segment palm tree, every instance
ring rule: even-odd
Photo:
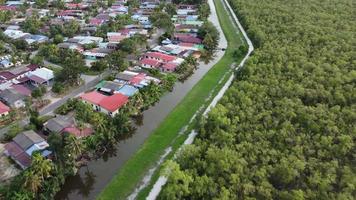
[[[24,187],[30,191],[34,193],[37,193],[42,183],[41,178],[30,169],[29,169],[24,172],[25,183],[24,181]]]
[[[79,140],[74,136],[70,134],[68,134],[66,138],[66,141],[67,145],[72,153],[76,157],[82,154],[83,146],[80,140]]]
[[[32,160],[31,171],[38,176],[41,180],[42,181],[44,181],[45,178],[49,177],[52,170],[53,169],[53,165],[51,160],[43,158],[41,154],[39,153],[35,153],[34,155],[33,153]]]

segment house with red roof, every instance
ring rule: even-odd
[[[174,61],[177,57],[170,55],[165,54],[160,52],[149,52],[145,53],[142,57],[144,60],[144,58],[149,59],[156,60],[160,62],[165,63],[169,62]]]
[[[16,11],[16,6],[8,6],[4,5],[6,6],[3,5],[1,6],[0,7],[0,11]]]
[[[94,26],[100,26],[106,22],[106,20],[105,19],[93,18],[89,20],[89,25]]]
[[[71,134],[78,138],[81,138],[86,137],[92,134],[93,133],[93,129],[89,126],[85,126],[82,128],[78,128],[78,127],[75,122],[75,120],[73,116],[68,116],[58,115],[44,123],[43,126],[44,131],[48,132],[49,133],[56,133],[60,134],[67,133]]]
[[[176,63],[170,62],[169,63],[165,63],[160,66],[159,68],[161,72],[174,72],[178,66],[180,64]]]
[[[161,62],[157,60],[146,58],[145,58],[141,60],[140,59],[139,63],[142,68],[154,69],[158,68],[161,64]]]
[[[8,115],[10,111],[10,108],[0,101],[0,116],[2,117]]]
[[[80,94],[80,99],[85,103],[86,103],[90,104],[93,108],[94,110],[102,112],[109,115],[110,116],[115,116],[118,112],[120,108],[128,102],[128,97],[120,93],[115,93],[109,96],[103,94],[96,91],[92,91],[92,92],[85,93],[81,95]]]
[[[202,39],[199,38],[194,36],[195,35],[187,34],[175,34],[174,36],[174,40],[181,42],[186,43],[201,44],[202,43]]]

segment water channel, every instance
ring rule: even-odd
[[[138,150],[145,140],[152,132],[163,120],[168,114],[184,97],[192,88],[205,74],[211,67],[217,63],[224,54],[224,51],[217,51],[214,59],[207,64],[203,63],[200,63],[198,68],[192,76],[182,83],[180,82],[176,83],[173,91],[164,95],[156,105],[143,112],[142,124],[137,126],[135,133],[131,137],[121,141],[117,144],[116,149],[112,152],[110,156],[105,156],[99,159],[90,161],[87,166],[80,168],[77,175],[67,178],[65,183],[62,187],[61,191],[57,193],[55,199],[59,200],[66,199],[70,200],[89,199],[94,199],[110,181],[112,178],[128,159]],[[219,48],[227,48],[227,42],[220,28],[216,14],[212,9],[212,13],[208,19],[217,27],[220,34]]]

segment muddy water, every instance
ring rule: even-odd
[[[144,112],[143,115],[142,124],[138,126],[132,137],[122,140],[110,154],[100,159],[90,161],[86,167],[82,167],[76,176],[67,178],[66,182],[61,191],[56,196],[56,200],[65,199],[73,200],[90,199],[94,199],[109,182],[111,179],[123,165],[139,148],[156,127],[160,124],[167,115],[183,98],[192,88],[205,74],[208,70],[220,60],[224,53],[223,51],[218,51],[214,57],[214,59],[207,64],[200,63],[199,67],[192,76],[188,78],[185,82],[176,84],[173,91],[163,96],[157,104]],[[220,34],[219,48],[227,48],[227,41],[223,34],[218,21],[217,16],[212,8],[212,13],[208,19],[217,27]]]
[[[212,66],[216,62],[211,62],[208,64],[201,64],[198,70],[187,80],[183,83],[177,83],[173,91],[163,96],[157,104],[144,112],[143,115],[142,124],[137,126],[135,133],[131,137],[121,141],[112,152],[100,159],[90,161],[87,166],[81,168],[76,176],[67,178],[66,182],[61,191],[56,195],[56,199],[71,199],[75,200],[84,199],[95,199],[95,197],[105,186],[122,166],[126,160],[128,160],[132,154],[136,152],[150,134],[163,120],[167,115],[183,98],[191,89],[203,76]],[[222,54],[219,57],[224,53],[219,51],[218,54]]]

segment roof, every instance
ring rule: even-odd
[[[107,110],[111,112],[113,112],[120,108],[121,107],[128,102],[128,97],[120,93],[116,93],[111,96],[109,96],[105,98],[100,102],[100,106]]]
[[[81,130],[76,127],[68,127],[64,129],[63,132],[66,132],[72,134],[77,137],[79,138],[88,136],[92,134],[93,133],[93,129],[89,128],[85,128]]]
[[[54,118],[48,120],[44,125],[45,128],[50,131],[54,133],[59,133],[63,131],[63,129],[64,129],[72,125],[74,122],[72,117],[68,117],[60,115],[59,115]]]
[[[7,151],[8,155],[12,156],[16,156],[24,152],[24,151],[19,145],[12,141],[13,142],[10,142],[6,144],[5,143],[5,148]]]
[[[118,92],[124,95],[129,97],[132,96],[138,92],[138,89],[133,86],[129,85],[125,85],[119,90],[118,91]]]
[[[32,130],[28,130],[30,131],[25,131],[19,134],[14,138],[13,137],[13,141],[17,144],[24,150],[26,150],[33,145],[44,141],[44,139],[37,134],[37,133]]]
[[[147,76],[145,75],[147,74],[141,73],[135,76],[130,80],[130,84],[135,84],[133,85],[138,84],[143,80],[145,80],[143,79]]]
[[[92,91],[92,92],[85,93],[81,95],[80,94],[80,98],[84,100],[94,104],[99,105],[99,104],[106,96],[96,91]]]
[[[168,55],[163,53],[157,52],[147,52],[149,53],[145,53],[144,56],[148,57],[152,57],[161,59],[168,62],[171,61],[172,61],[177,58],[174,56]]]
[[[27,66],[26,67],[31,71],[32,71],[38,68],[40,66],[36,64],[31,64]]]
[[[31,94],[31,90],[26,87],[23,85],[15,84],[17,85],[12,85],[11,87],[19,93],[23,95],[30,96]]]
[[[114,91],[118,90],[123,86],[122,84],[111,81],[105,81],[101,86],[100,88],[104,88]]]
[[[13,158],[21,165],[21,167],[26,168],[30,166],[31,164],[31,157],[25,152],[23,152],[18,155]]]
[[[175,70],[175,69],[178,65],[175,63],[166,63],[161,66],[161,67],[165,69],[174,70]]]
[[[48,145],[47,141],[43,140],[44,141],[35,144],[30,147],[26,150],[26,153],[30,156],[31,156],[33,152],[41,150],[43,150],[48,147],[49,147],[49,143]]]
[[[43,79],[41,80],[47,81],[54,78],[54,72],[52,70],[42,67],[44,68],[38,68],[35,70],[31,72],[30,73],[29,78],[32,79],[31,76],[38,76],[36,77]]]
[[[10,108],[1,102],[0,103],[0,114],[2,114],[10,111]]]
[[[12,89],[6,89],[0,93],[0,98],[4,100],[6,102],[4,103],[10,104],[15,102],[16,101],[21,100],[25,98],[25,96],[17,92],[16,90]]]
[[[27,72],[31,70],[26,67],[28,66],[21,66],[23,67],[18,67],[8,71],[13,74],[18,76]]]
[[[122,73],[120,73],[116,75],[116,79],[120,80],[129,81],[135,76],[135,75],[124,73],[120,72]]]
[[[2,71],[1,73],[0,71],[0,76],[4,77],[6,80],[10,80],[16,77],[15,75],[8,71]]]
[[[19,82],[19,83],[23,83],[28,81],[31,80],[27,77],[23,77],[15,80]]]
[[[159,66],[160,62],[159,61],[147,58],[143,58],[145,59],[140,60],[140,64],[148,65],[156,67]]]
[[[33,81],[37,83],[42,83],[46,82],[46,80],[38,76],[34,75],[30,75],[28,78]]]

